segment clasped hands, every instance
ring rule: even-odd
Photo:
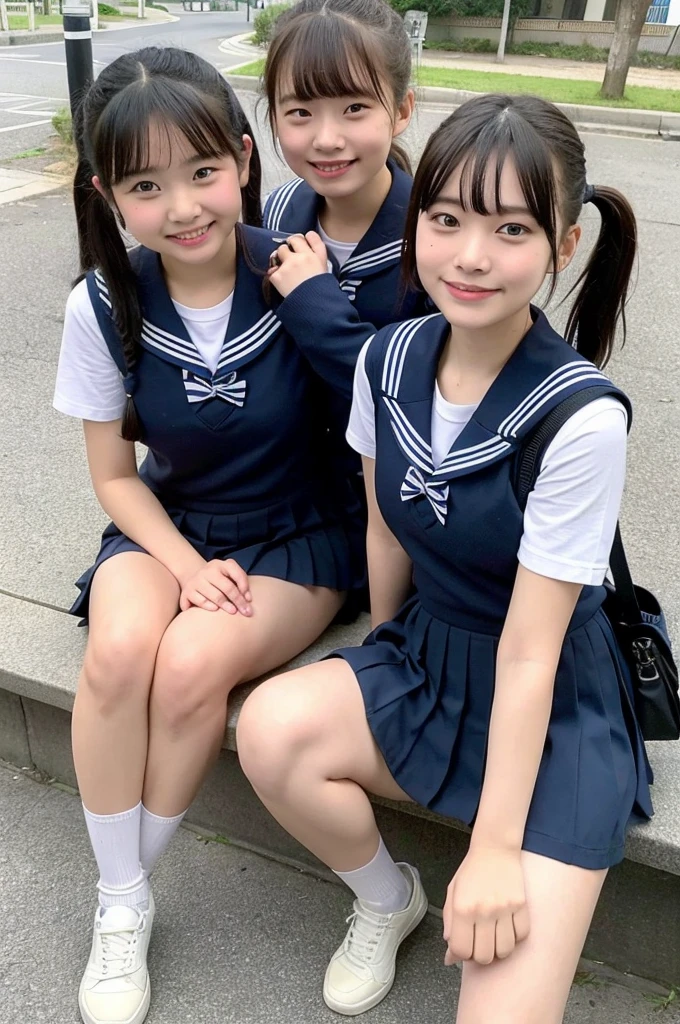
[[[248,575],[234,559],[214,559],[204,562],[198,569],[194,569],[186,578],[179,580],[181,591],[179,605],[182,612],[194,607],[210,611],[217,611],[221,609],[232,615],[239,613],[247,617],[252,616],[252,597],[249,586]]]

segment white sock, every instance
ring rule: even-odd
[[[379,914],[389,914],[404,910],[411,899],[412,889],[410,882],[388,852],[381,837],[378,850],[373,859],[363,867],[347,872],[335,872],[353,891],[359,900],[370,909]]]
[[[105,908],[120,905],[129,906],[141,910],[147,909],[149,900],[149,886],[140,864],[140,829],[141,801],[137,806],[127,811],[109,815],[97,815],[92,813],[83,805],[89,836],[100,874],[98,885],[100,905]]]
[[[148,879],[154,869],[158,860],[165,851],[171,839],[185,815],[186,811],[174,817],[163,817],[153,814],[142,803],[141,807],[140,852],[141,865]]]

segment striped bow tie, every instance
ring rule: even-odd
[[[204,401],[212,397],[218,397],[239,407],[243,407],[246,394],[246,381],[237,379],[237,375],[235,371],[225,376],[218,378],[212,382],[204,379],[191,372],[182,370],[183,381],[189,403],[196,403]]]
[[[419,469],[411,466],[407,472],[400,491],[402,501],[408,501],[422,494],[426,495],[431,504],[437,518],[441,525],[445,525],[447,510],[447,503],[449,492],[449,482],[432,483],[427,480]]]

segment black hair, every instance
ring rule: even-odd
[[[78,156],[73,191],[79,242],[81,274],[99,268],[108,286],[114,320],[119,332],[128,375],[135,370],[142,325],[142,315],[135,278],[115,214],[109,202],[95,188],[91,179],[95,174],[109,199],[114,184],[148,166],[149,126],[156,118],[170,140],[173,128],[183,135],[198,154],[212,160],[229,154],[239,164],[243,156],[243,134],[253,138],[253,131],[231,87],[216,68],[195,54],[176,48],[147,47],[121,56],[104,68],[85,94],[74,119],[74,135]],[[242,190],[243,222],[260,227],[262,220],[260,197],[261,169],[259,154],[253,142],[248,183]],[[129,393],[122,424],[122,436],[127,440],[139,440],[140,428],[133,400]]]
[[[373,95],[392,117],[408,93],[411,73],[411,44],[402,19],[385,0],[301,0],[278,18],[273,38],[268,50],[263,79],[271,129],[274,133],[276,99],[282,85],[289,81],[296,96],[302,101],[358,94]],[[394,139],[389,154],[396,164],[410,174],[411,166],[407,151]]]
[[[512,158],[529,211],[548,237],[552,259],[552,271],[556,273],[560,241],[558,215],[564,231],[576,223],[582,209],[587,182],[584,147],[572,122],[556,106],[538,97],[488,94],[465,102],[435,130],[429,139],[416,174],[406,223],[403,271],[406,284],[421,288],[414,254],[419,215],[431,207],[454,171],[461,166],[460,201],[463,207],[484,215],[501,209],[500,181],[505,159]],[[567,321],[566,340],[600,368],[607,364],[614,345],[617,324],[621,319],[624,342],[626,331],[625,308],[637,244],[637,230],[634,212],[625,197],[613,187],[597,186],[589,190],[587,199],[600,211],[601,225],[598,239],[586,267],[569,293],[577,292]],[[486,209],[486,177],[492,167],[495,180],[495,211]],[[558,283],[554,277],[548,298],[552,298]]]

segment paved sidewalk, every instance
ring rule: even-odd
[[[61,176],[44,174],[12,168],[6,168],[0,167],[0,205],[26,199],[32,196],[55,190],[64,186],[68,179]]]
[[[202,840],[185,828],[179,830],[154,878],[154,890],[158,909],[150,958],[153,993],[148,1024],[335,1024],[341,1019],[323,1006],[319,990],[327,961],[341,939],[351,907],[347,890],[235,846]],[[0,938],[0,1024],[77,1024],[77,988],[89,950],[96,877],[77,796],[34,781],[20,771],[0,765],[0,912],[3,922]],[[440,921],[431,915],[401,949],[397,982],[387,1000],[363,1019],[370,1024],[452,1024],[459,981],[458,969],[444,969]],[[656,1013],[646,993],[599,978],[585,971],[573,989],[564,1024],[673,1024],[675,1009]]]
[[[423,51],[422,64],[427,66],[452,67],[460,69],[508,74],[600,82],[604,79],[605,64],[583,62],[550,57],[507,55],[503,64],[496,63],[493,54],[474,54],[428,49]],[[666,89],[680,89],[680,71],[669,69],[639,68],[634,67],[629,70],[627,84]]]
[[[605,65],[550,57],[506,55],[505,63],[496,63],[493,54],[474,54],[445,50],[425,49],[421,63],[426,66],[443,67],[527,76],[595,81],[602,81],[605,71]],[[680,71],[668,69],[630,68],[627,84],[669,89],[680,89]],[[255,61],[265,56],[266,50],[249,42],[252,32],[231,37],[222,41],[220,48],[223,52],[243,56],[244,61]],[[237,69],[233,67],[232,72],[237,73]]]

